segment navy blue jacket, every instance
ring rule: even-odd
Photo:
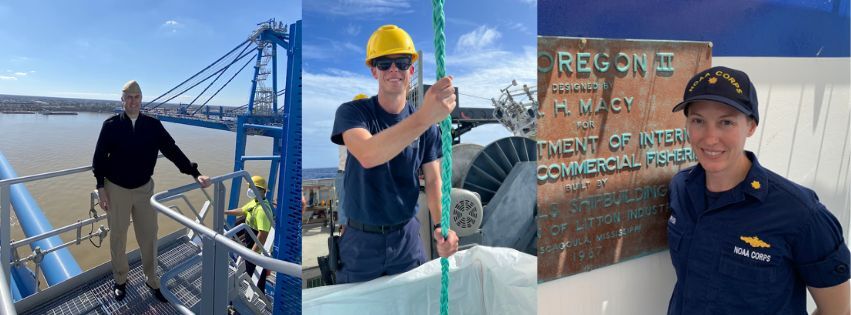
[[[668,235],[671,259],[676,271],[677,280],[669,305],[668,314],[806,314],[806,287],[826,288],[849,280],[849,250],[843,239],[842,229],[836,218],[821,204],[813,191],[792,182],[760,166],[753,153],[745,152],[753,164],[745,179],[731,190],[718,195],[716,200],[707,206],[706,174],[700,164],[681,171],[672,178],[669,190],[671,216],[668,221]]]
[[[192,163],[178,147],[173,139],[158,119],[140,113],[135,123],[135,128],[125,112],[105,119],[97,142],[93,159],[93,172],[97,182],[95,187],[100,188],[104,186],[104,179],[108,179],[113,183],[127,189],[134,189],[146,184],[153,174],[159,152],[174,163],[181,172],[197,178],[200,174],[196,163]]]

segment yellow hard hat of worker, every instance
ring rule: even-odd
[[[267,190],[267,183],[265,179],[261,176],[255,176],[257,175],[251,177],[252,181],[257,188],[261,188],[262,189]]]
[[[372,60],[378,57],[397,54],[408,54],[412,56],[412,62],[417,62],[418,55],[411,37],[406,31],[395,25],[383,25],[376,30],[370,37],[366,47],[366,58],[365,62],[368,67],[372,67]]]
[[[363,99],[369,98],[369,96],[365,94],[361,93],[354,96],[353,101]]]

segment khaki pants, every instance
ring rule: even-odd
[[[134,230],[140,250],[144,273],[150,286],[154,288],[160,288],[159,278],[156,273],[157,247],[157,234],[158,228],[156,211],[150,204],[150,199],[153,194],[154,184],[153,179],[143,186],[133,189],[127,189],[112,183],[107,180],[105,184],[105,189],[109,199],[108,224],[110,228],[110,250],[112,261],[112,269],[115,282],[119,284],[127,283],[129,268],[126,251],[127,233],[132,215]]]

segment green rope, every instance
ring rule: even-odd
[[[440,124],[442,145],[441,175],[442,179],[441,221],[442,235],[446,240],[450,226],[449,218],[451,201],[452,155],[452,132],[451,117],[447,116]],[[445,75],[445,38],[444,29],[445,25],[444,8],[444,0],[433,0],[433,26],[435,33],[434,41],[437,70],[437,76],[436,81],[442,79]],[[441,256],[441,287],[440,306],[441,315],[449,315],[449,299],[448,295],[449,279],[449,263],[447,258]]]

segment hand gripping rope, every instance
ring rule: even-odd
[[[451,223],[449,221],[451,199],[452,167],[452,134],[451,115],[445,118],[440,124],[442,145],[441,175],[442,179],[441,219],[442,235],[446,240]],[[445,75],[445,39],[444,28],[445,24],[444,9],[444,0],[433,0],[433,26],[435,33],[434,41],[437,70],[437,76],[436,81],[442,79]],[[441,287],[440,306],[441,315],[449,315],[449,299],[448,295],[449,279],[449,263],[447,258],[441,256]]]

